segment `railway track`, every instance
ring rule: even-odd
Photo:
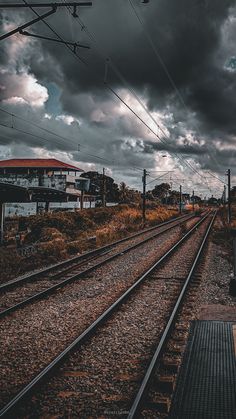
[[[195,272],[198,265],[207,239],[215,219],[216,213],[215,213],[200,244],[199,248],[193,260],[192,265],[184,281],[177,299],[171,312],[167,323],[162,333],[162,335],[153,355],[132,405],[129,411],[128,419],[132,419],[140,417],[147,418],[156,418],[157,410],[159,414],[164,413],[168,414],[170,406],[172,393],[175,387],[176,373],[180,365],[181,358],[186,341],[190,321],[192,312],[195,292],[199,284],[199,275]],[[192,289],[189,289],[193,279]],[[186,298],[188,293],[189,302]]]
[[[64,273],[69,271],[73,269],[77,264],[100,254],[118,245],[126,242],[148,233],[152,232],[158,229],[169,225],[173,223],[177,223],[185,220],[190,219],[195,216],[192,214],[187,214],[180,216],[158,224],[152,227],[147,228],[123,238],[103,246],[76,256],[55,264],[39,270],[30,273],[16,278],[7,282],[0,284],[0,292],[4,292],[8,290],[17,286],[45,276],[46,275],[51,275]]]
[[[45,415],[60,415],[60,417],[96,417],[100,415],[106,417],[120,417],[129,416],[134,418],[143,407],[159,358],[173,325],[198,261],[211,226],[214,220],[211,215],[206,215],[186,234],[176,243],[144,274],[79,336],[49,364],[0,411],[1,417],[21,417],[28,416],[41,417]],[[49,380],[39,391],[38,385]],[[30,399],[32,391],[35,397]],[[152,369],[150,374],[150,365]]]
[[[70,283],[80,278],[106,263],[128,252],[133,250],[164,233],[185,222],[192,219],[194,215],[185,215],[176,219],[165,222],[122,239],[102,247],[73,258],[31,274],[8,282],[0,286],[0,318],[5,316],[37,300],[44,298]],[[127,241],[130,244],[127,246]]]

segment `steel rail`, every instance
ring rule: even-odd
[[[152,378],[158,361],[159,360],[165,346],[170,333],[174,325],[175,320],[178,312],[181,306],[188,287],[200,258],[207,239],[208,237],[216,216],[216,211],[213,217],[204,236],[200,247],[195,258],[190,271],[186,279],[183,287],[179,295],[176,303],[173,309],[158,345],[150,363],[148,367],[145,375],[129,412],[127,419],[134,419],[140,417],[139,415],[144,399],[147,394],[150,387]]]
[[[103,324],[106,320],[114,311],[118,307],[130,296],[132,292],[138,288],[152,272],[164,262],[182,243],[186,241],[187,238],[193,234],[200,224],[204,222],[209,215],[209,212],[197,223],[176,243],[150,268],[127,290],[87,328],[68,346],[55,358],[31,381],[11,400],[0,410],[0,417],[11,418],[21,402],[32,393],[32,391],[48,377],[52,374],[52,372],[60,366],[66,359],[69,354],[76,350],[77,346],[81,344],[93,334],[99,326]]]
[[[106,258],[92,266],[81,271],[61,281],[54,285],[53,285],[46,289],[37,293],[32,296],[27,298],[16,304],[0,312],[0,318],[4,317],[17,310],[18,309],[22,308],[28,304],[40,299],[48,296],[53,293],[58,289],[61,288],[91,272],[109,262],[120,256],[125,254],[130,251],[150,241],[163,234],[167,231],[179,225],[186,220],[181,220],[180,223],[172,225],[161,231],[145,239],[140,242],[130,246]],[[62,276],[65,272],[64,270]]]
[[[186,218],[186,221],[194,217],[195,215],[184,214],[184,216],[178,217],[172,219],[143,230],[103,246],[96,249],[85,252],[81,255],[70,258],[64,261],[60,262],[39,270],[35,272],[16,278],[5,283],[0,285],[0,293],[5,291],[10,288],[16,286],[20,283],[27,282],[40,276],[51,272],[65,266],[84,260],[85,258],[99,254],[106,250],[124,242],[132,239],[137,237],[141,235],[152,231],[161,227],[182,219]],[[66,269],[63,273],[67,272]]]

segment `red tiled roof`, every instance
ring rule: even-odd
[[[54,169],[71,170],[78,171],[82,172],[83,170],[77,167],[60,161],[56,159],[11,159],[7,160],[1,160],[0,163],[0,168],[23,168],[21,167],[28,168],[50,168]]]

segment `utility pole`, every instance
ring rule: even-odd
[[[195,201],[194,203],[195,200],[194,191],[193,189],[192,196],[192,208],[194,212],[194,207]]]
[[[84,191],[82,188],[81,192],[80,201],[80,210],[83,210],[84,204]]]
[[[179,211],[181,215],[182,212],[182,185],[180,185],[180,190],[179,205]]]
[[[227,170],[228,184],[228,222],[230,225],[231,221],[231,173],[230,169]]]
[[[4,223],[5,219],[4,221],[5,215],[5,204],[2,202],[0,202],[0,244],[3,244],[4,240]]]
[[[143,182],[143,205],[142,210],[143,224],[145,224],[146,218],[146,179],[147,173],[145,168],[143,171],[142,184]]]
[[[224,185],[223,199],[223,203],[225,207],[226,204],[226,185]]]
[[[106,207],[106,185],[105,172],[105,168],[103,168],[103,172],[102,185],[102,203],[103,207]]]

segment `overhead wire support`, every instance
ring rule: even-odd
[[[228,169],[226,174],[227,174],[228,183],[227,187],[228,185],[228,222],[230,225],[231,221],[231,171],[232,170]]]
[[[78,55],[76,51],[75,53],[74,50],[70,45],[66,44],[65,43],[65,47],[79,60],[85,65],[88,67],[88,65],[85,60]],[[47,22],[43,20],[42,21],[42,22],[46,27],[50,29],[50,31],[54,33],[57,37],[59,39],[63,41],[65,41],[51,25]],[[35,8],[30,5],[29,4],[27,0],[22,0],[27,7],[29,7],[36,16],[39,16],[38,12],[35,9]],[[67,3],[64,2],[63,5],[68,9]],[[92,1],[91,4],[92,6]],[[80,4],[82,3],[77,3]],[[70,12],[71,14],[71,11]],[[72,14],[73,16],[73,13]]]
[[[148,184],[152,183],[157,180],[167,175],[172,172],[174,171],[165,171],[167,172],[157,177],[150,181],[151,182],[146,183],[146,185],[150,185]]]
[[[225,182],[221,179],[212,173],[208,171],[208,172],[211,176],[212,177],[216,179],[222,183],[226,185],[226,182]]]
[[[134,6],[133,1],[134,0],[128,0],[131,7],[138,21],[141,25],[143,29],[144,34],[148,42],[157,58],[163,69],[171,85],[180,101],[186,110],[187,111],[189,110],[188,109],[182,95],[176,85],[167,67],[154,42],[152,38],[146,28],[143,20],[137,11],[136,6]],[[187,161],[188,166],[197,173],[200,177],[204,178],[199,172],[198,170],[194,169],[194,167]],[[213,154],[211,156],[215,161],[218,167],[219,167],[219,165]],[[147,3],[150,1],[148,0],[143,0],[143,3]],[[210,188],[207,185],[208,189]]]
[[[143,225],[145,225],[146,219],[146,181],[147,173],[146,169],[143,169],[142,184],[143,182],[143,192],[142,197],[143,201],[142,208],[142,213]]]
[[[42,21],[49,16],[55,13],[56,12],[58,7],[66,7],[65,3],[57,2],[53,3],[36,3],[14,4],[0,4],[0,9],[21,8],[30,8],[35,7],[39,8],[46,7],[51,7],[51,10],[41,15],[37,14],[37,18],[34,19],[16,28],[11,31],[0,36],[0,41],[5,39],[13,35],[22,31],[26,28],[40,21]],[[93,2],[71,2],[70,5],[73,6],[73,11],[72,15],[75,17],[79,17],[78,16],[76,12],[76,8],[82,6],[91,6]]]
[[[27,4],[11,3],[10,4],[4,3],[0,3],[0,8],[24,8],[33,7],[42,8],[55,7],[53,6],[59,7],[63,7],[70,6],[75,7],[88,6],[92,6],[92,1],[87,1],[85,2],[67,2],[66,4],[63,2],[40,3],[30,3],[28,2]]]
[[[112,88],[107,81],[108,69],[109,65],[123,83],[127,86],[129,90],[134,96],[139,103],[147,113],[153,121],[157,127],[161,130],[165,138],[166,136],[164,131],[161,127],[156,121],[145,106],[140,99],[136,94],[133,89],[128,86],[128,83],[124,77],[121,73],[117,68],[112,60],[105,54],[101,50],[98,46],[95,38],[90,32],[84,24],[80,17],[77,21],[80,24],[81,30],[85,30],[90,39],[94,41],[97,46],[97,49],[99,53],[105,61],[105,72],[103,82],[104,86],[109,90],[130,110],[162,143],[166,145],[170,146],[165,139],[162,138],[149,127],[137,114]],[[184,157],[180,154],[170,150],[170,154],[174,155],[184,164],[192,171],[194,172],[204,180],[204,176],[200,174],[198,170],[197,170],[187,161],[185,161]],[[71,13],[71,10],[69,6],[69,2],[64,1],[65,6],[66,5],[69,12]],[[81,62],[82,61],[88,68],[88,64],[77,55],[75,54]],[[45,21],[44,23],[49,26]],[[26,0],[22,0],[25,2],[26,4]],[[209,189],[208,183],[207,185],[208,189]],[[69,49],[71,48],[66,45]]]
[[[76,52],[76,48],[81,48],[90,49],[90,46],[81,44],[77,42],[73,42],[65,41],[58,39],[53,38],[40,35],[27,32],[27,31],[20,30],[19,33],[22,35],[33,37],[46,40],[53,41],[59,43],[65,44],[73,46],[74,52],[75,54]]]
[[[117,98],[123,102],[130,111],[151,131],[162,143],[166,145],[166,141],[161,138],[152,129],[144,122],[142,118],[140,118],[134,110],[123,100],[121,98],[109,85],[106,80],[107,75],[105,75],[103,82],[103,83]],[[187,162],[184,161],[183,157],[178,155],[177,153],[172,151],[171,154],[173,154],[177,157],[183,161],[183,163],[196,173],[202,178],[203,178],[203,176]],[[36,7],[36,3],[33,4],[29,3],[25,0],[23,0],[25,4],[26,7],[30,7],[31,10],[38,16],[39,16],[34,7]],[[58,38],[64,41],[64,40],[48,23],[43,20],[43,23],[50,29],[54,32]],[[88,67],[88,64],[80,57],[75,52],[75,56]],[[68,8],[73,4],[69,2],[64,2],[62,5]],[[65,46],[72,52],[74,52],[72,47],[65,42]],[[82,5],[89,5],[93,3],[91,2],[85,2],[81,3],[78,4]],[[47,7],[51,4],[47,3]],[[86,28],[85,27],[84,24],[82,29]],[[106,74],[106,69],[105,72]],[[156,121],[155,122],[157,125]]]
[[[43,14],[44,15],[40,15],[36,18],[16,28],[11,31],[0,36],[0,41],[5,39],[17,33],[18,33],[24,29],[44,19],[53,14],[57,11],[57,7],[56,6],[52,6],[54,7],[49,11],[48,12]]]

